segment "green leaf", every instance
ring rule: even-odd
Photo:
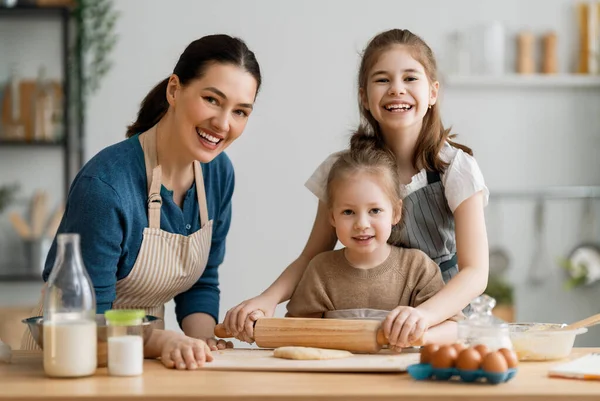
[[[13,185],[0,186],[0,213],[13,202],[16,195],[19,189],[19,184],[11,184]]]

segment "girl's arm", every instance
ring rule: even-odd
[[[309,264],[304,273],[287,305],[287,313],[285,317],[322,318],[325,312],[331,310],[335,309],[333,304],[326,289],[328,278],[323,276],[322,271],[323,261],[318,262],[314,258]]]
[[[430,344],[451,344],[457,342],[457,322],[448,320],[429,328],[425,333],[423,337],[423,345]]]
[[[240,340],[247,341],[253,337],[253,312],[261,310],[267,317],[273,316],[276,306],[280,303],[290,299],[308,264],[317,254],[334,249],[337,239],[336,232],[329,219],[329,209],[323,201],[319,201],[318,209],[310,236],[300,256],[287,267],[274,283],[258,296],[243,302],[228,311],[225,317],[224,322],[226,329]],[[251,319],[246,319],[250,315]]]
[[[478,192],[461,203],[456,209],[454,215],[459,273],[453,278],[435,295],[416,308],[427,315],[429,326],[434,326],[450,318],[469,304],[473,299],[482,294],[487,286],[489,263],[488,244],[484,214],[484,210],[482,193]]]

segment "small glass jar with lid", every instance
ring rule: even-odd
[[[144,310],[110,310],[105,312],[105,316],[107,327],[108,359],[108,374],[114,376],[136,376],[143,374],[144,347],[143,330],[143,321],[146,316]]]
[[[491,351],[495,351],[501,348],[513,349],[510,337],[510,332],[508,324],[497,318],[492,315],[492,310],[496,304],[495,299],[485,294],[474,299],[470,304],[472,311],[466,319],[458,323],[458,341],[467,346],[473,346],[481,344],[485,345]]]

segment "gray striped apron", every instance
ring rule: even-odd
[[[448,205],[440,175],[436,172],[427,172],[427,186],[419,189],[410,194],[403,199],[403,209],[401,221],[395,229],[391,239],[391,244],[402,247],[419,249],[424,252],[439,265],[445,284],[458,273],[456,250],[455,227],[453,214]]]
[[[142,243],[134,265],[129,275],[116,283],[116,298],[112,305],[112,309],[144,309],[148,315],[164,318],[164,305],[177,295],[190,289],[198,280],[204,271],[207,263],[211,245],[213,221],[208,219],[208,212],[202,170],[198,161],[194,161],[194,172],[199,209],[200,229],[189,236],[167,232],[160,229],[160,215],[162,200],[160,195],[162,170],[157,163],[156,136],[156,126],[138,137],[144,153],[148,186],[148,196],[147,201],[149,226],[144,229]],[[39,349],[28,329],[24,334],[21,344],[21,349]],[[43,312],[43,293],[31,316],[41,316]],[[99,358],[99,367],[104,364]]]

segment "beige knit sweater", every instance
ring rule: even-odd
[[[440,270],[437,264],[419,249],[409,249],[392,246],[390,254],[382,264],[370,269],[361,269],[353,267],[345,258],[343,249],[325,252],[318,255],[310,262],[287,306],[287,317],[323,317],[324,312],[334,310],[369,308],[370,309],[391,310],[398,306],[409,306],[416,307],[437,293],[444,285]],[[461,320],[463,316],[461,311],[451,320]]]

